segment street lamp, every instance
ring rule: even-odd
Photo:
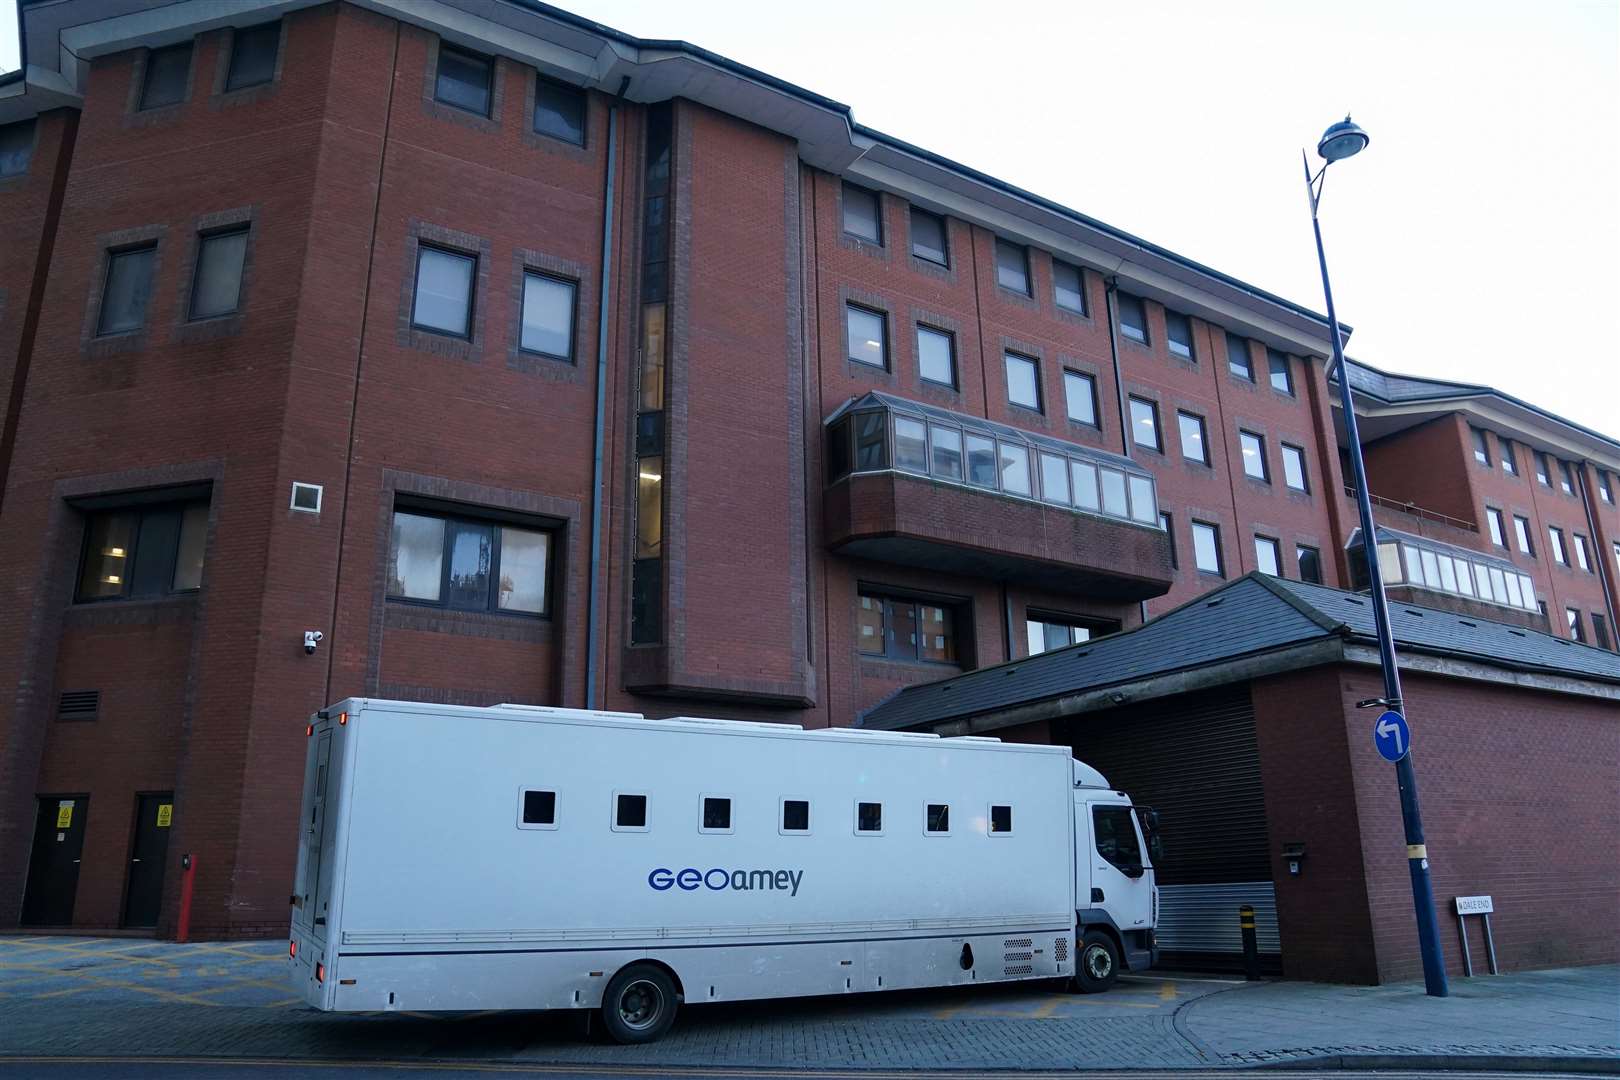
[[[1369,144],[1369,136],[1348,117],[1325,130],[1316,150],[1325,163],[1313,176],[1308,157],[1302,150],[1313,226],[1330,328],[1332,353],[1339,380],[1342,407],[1354,477],[1362,537],[1385,690],[1384,698],[1360,703],[1364,707],[1375,705],[1404,715],[1400,677],[1377,554],[1378,549],[1351,384],[1342,349],[1341,332],[1335,309],[1317,213],[1327,169],[1332,163],[1355,155]],[[1450,993],[1438,936],[1433,894],[1409,742],[1395,764],[1426,991],[1430,996],[1443,997]]]

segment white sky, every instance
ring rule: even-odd
[[[639,36],[682,38],[853,106],[858,121],[997,176],[1316,310],[1324,310],[1297,155],[1348,110],[1373,138],[1367,152],[1332,169],[1321,215],[1340,315],[1355,328],[1350,355],[1387,370],[1486,383],[1613,436],[1620,428],[1620,3],[1615,0],[1319,0],[1160,0],[985,4],[980,0],[823,0],[813,5],[765,5],[756,0],[564,0],[570,10]],[[17,66],[9,0],[0,0],[0,70]]]

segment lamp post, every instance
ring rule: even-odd
[[[1330,328],[1333,361],[1339,376],[1341,401],[1354,476],[1363,545],[1385,689],[1384,698],[1361,703],[1362,707],[1377,705],[1404,715],[1401,685],[1378,558],[1378,548],[1351,385],[1342,349],[1341,333],[1334,304],[1318,218],[1318,208],[1327,169],[1334,162],[1352,156],[1368,146],[1369,136],[1348,117],[1326,129],[1316,149],[1324,164],[1313,176],[1308,158],[1302,150],[1314,232]],[[1414,770],[1409,749],[1395,764],[1426,991],[1430,996],[1445,997],[1449,992],[1440,943]]]

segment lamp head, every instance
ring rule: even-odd
[[[1366,147],[1370,140],[1369,136],[1347,116],[1343,121],[1334,124],[1325,131],[1318,145],[1318,155],[1328,162],[1340,160],[1354,155]]]

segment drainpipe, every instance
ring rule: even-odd
[[[1115,295],[1117,291],[1117,276],[1111,275],[1105,279],[1105,313],[1107,318],[1111,359],[1116,393],[1116,403],[1122,447],[1121,452],[1127,458],[1131,457],[1130,439],[1129,434],[1130,428],[1126,413],[1115,313]],[[1148,620],[1146,601],[1142,599],[1139,603],[1139,617],[1141,624]]]
[[[602,236],[594,429],[594,449],[592,481],[591,526],[587,600],[585,709],[596,708],[597,669],[600,662],[598,641],[600,626],[599,612],[600,568],[603,497],[603,462],[606,431],[605,419],[608,357],[608,332],[612,271],[612,246],[615,185],[617,112],[631,79],[625,75],[610,106],[608,124]]]

